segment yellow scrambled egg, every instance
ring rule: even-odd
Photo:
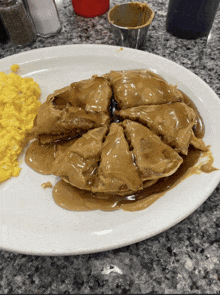
[[[0,183],[13,176],[18,176],[21,169],[19,166],[18,158],[25,144],[25,133],[33,127],[33,122],[40,104],[39,98],[41,93],[39,86],[32,78],[22,77],[14,73],[6,74],[0,71]],[[13,69],[17,68],[16,65]]]
[[[14,64],[10,67],[13,72],[17,72],[20,67],[18,66],[20,65]]]

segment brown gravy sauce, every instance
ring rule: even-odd
[[[182,93],[183,97],[183,101],[185,104],[193,109],[196,115],[196,123],[193,128],[194,132],[196,137],[201,138],[203,138],[205,133],[205,129],[203,120],[197,108],[194,103],[185,93],[180,90],[178,90]]]
[[[40,144],[38,140],[34,140],[29,146],[26,152],[25,159],[26,164],[35,171],[41,174],[48,175],[52,173],[52,168],[55,157],[56,146],[54,145],[44,145]]]
[[[29,146],[26,152],[25,159],[26,164],[35,171],[41,174],[48,175],[52,174],[52,169],[56,154],[61,150],[63,151],[69,147],[76,139],[72,139],[61,144],[56,143],[54,144],[42,144],[37,140],[33,141]]]
[[[208,151],[202,153],[202,158],[206,158],[207,159],[205,163],[201,163],[200,167],[199,168],[199,169],[201,172],[210,173],[217,170],[220,170],[214,167],[213,166],[214,159],[211,153],[210,149],[206,150]]]
[[[122,209],[126,211],[138,211],[146,208],[152,204],[169,190],[173,188],[183,180],[193,174],[197,174],[202,172],[209,173],[217,169],[212,166],[214,160],[210,150],[206,152],[202,152],[190,146],[188,156],[182,155],[184,162],[173,175],[160,179],[153,185],[144,189],[139,192],[129,196],[105,195],[104,199],[101,195],[91,193],[90,191],[83,190],[76,188],[62,180],[57,182],[53,189],[53,199],[57,205],[67,210],[78,211],[100,210],[107,211]],[[66,149],[71,144],[69,142],[62,144],[42,145],[37,141],[33,141],[30,145],[26,153],[25,160],[26,164],[30,166],[34,170],[42,174],[51,174],[51,169],[57,153],[60,149]],[[195,165],[201,157],[206,158],[208,159],[200,165]]]
[[[171,189],[177,185],[183,180],[193,174],[198,174],[203,172],[208,173],[219,169],[213,168],[213,159],[209,146],[207,151],[203,152],[190,146],[187,156],[181,155],[183,159],[183,163],[173,175],[159,179],[155,184],[129,196],[108,195],[94,194],[89,191],[79,189],[61,180],[57,182],[53,189],[53,197],[56,204],[63,208],[68,210],[81,211],[97,210],[110,211],[121,209],[128,211],[136,211],[144,209],[149,206]],[[53,168],[53,164],[59,152],[63,152],[77,139],[71,139],[65,142],[59,142],[52,144],[40,144],[38,140],[33,141],[29,146],[25,156],[25,163],[37,172],[45,175],[48,174],[52,174]],[[196,107],[189,97],[182,92],[183,96],[183,101],[195,111],[197,115],[197,122],[194,131],[197,137],[202,138],[204,134],[204,123]],[[43,184],[45,188],[51,186],[48,184]],[[160,77],[158,74],[152,74],[156,77]],[[205,159],[201,164],[199,159]]]

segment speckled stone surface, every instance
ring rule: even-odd
[[[60,257],[47,257],[29,256],[11,253],[6,251],[0,251],[0,294],[36,293],[41,294],[53,293],[90,294],[145,294],[149,293],[172,294],[202,294],[220,294],[220,184],[205,203],[185,220],[165,232],[145,241],[119,249],[106,252],[88,255]],[[167,33],[165,29],[165,24],[168,0],[148,0],[149,5],[157,13],[148,33],[148,44],[144,50],[167,58],[189,69],[200,77],[220,96],[220,9],[219,9],[209,38],[202,38],[194,41],[178,39]],[[34,44],[21,49],[10,42],[4,45],[0,44],[0,59],[22,51],[38,48],[58,45],[88,43],[115,44],[107,20],[107,14],[91,19],[85,19],[74,14],[70,0],[57,1],[58,8],[63,30],[57,35],[48,39],[38,38]],[[115,3],[122,3],[122,0],[111,1],[111,6]]]

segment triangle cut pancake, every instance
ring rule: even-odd
[[[172,85],[167,82],[161,77],[149,71],[145,70],[125,70],[123,71],[111,71],[108,75],[111,84],[113,88],[114,97],[118,104],[120,109],[124,109],[141,105],[163,104],[165,103],[174,102],[182,100],[183,95],[176,87]]]
[[[143,188],[143,184],[136,166],[135,166],[132,153],[129,149],[128,143],[124,135],[124,131],[121,125],[113,122],[110,127],[110,133],[106,136],[101,155],[101,161],[98,170],[98,176],[97,181],[93,188],[93,192],[104,192],[114,194],[122,194],[130,192],[135,192]]]
[[[139,122],[148,127],[151,131],[157,135],[161,136],[163,141],[167,144],[174,148],[179,153],[187,154],[188,150],[189,144],[195,145],[196,141],[196,148],[203,150],[205,146],[202,139],[197,139],[194,135],[193,131],[193,127],[196,123],[196,115],[193,109],[189,107],[183,102],[177,102],[175,103],[159,105],[142,106],[131,108],[124,110],[120,110],[119,115],[124,119],[128,119],[133,120]]]
[[[157,179],[168,176],[174,173],[179,167],[182,164],[183,160],[176,151],[175,151],[169,146],[162,142],[158,136],[153,133],[146,127],[138,123],[129,120],[125,120],[122,124],[125,129],[125,133],[133,149],[132,150],[136,164],[140,171],[141,175],[143,181],[153,179]]]

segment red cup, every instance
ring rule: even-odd
[[[101,15],[105,13],[109,8],[109,0],[72,0],[72,3],[74,11],[77,14],[84,17],[93,17]]]

